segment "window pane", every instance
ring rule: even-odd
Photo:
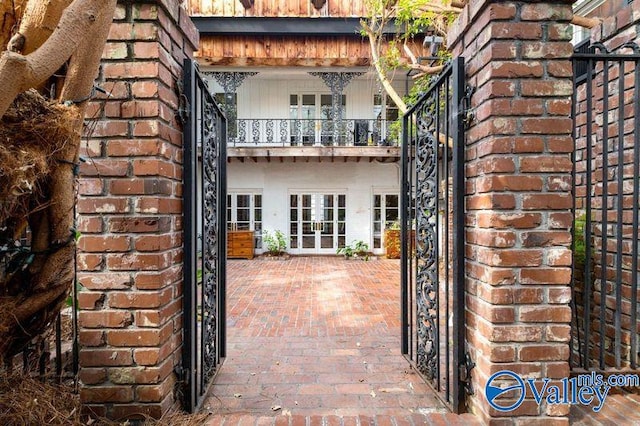
[[[303,241],[303,247],[301,248],[315,248],[315,236],[309,236],[311,237],[305,236],[304,235],[302,239]]]
[[[388,207],[398,207],[398,195],[390,195],[390,194],[385,196],[385,206]]]
[[[250,220],[250,213],[249,209],[237,209],[237,222],[249,222]]]
[[[297,195],[291,195],[290,198],[290,203],[291,207],[296,207],[297,205],[297,199],[298,199]]]
[[[379,195],[374,195],[374,207],[379,208],[381,205],[381,196]]]
[[[315,106],[316,101],[315,100],[315,95],[311,95],[307,94],[308,95],[302,95],[302,105],[307,106]]]
[[[245,208],[250,206],[250,195],[242,194],[241,196],[240,193],[237,197],[237,207],[240,208],[245,207]]]
[[[341,235],[345,235],[346,233],[346,223],[342,222],[339,222],[338,225],[338,233]]]
[[[329,249],[333,248],[333,236],[322,236],[321,239],[321,248],[325,249]]]
[[[298,95],[292,94],[290,96],[290,106],[297,106],[298,104]]]
[[[387,209],[386,211],[385,220],[388,222],[392,221],[396,221],[398,218],[398,211],[394,209]]]
[[[330,208],[328,209],[324,209],[324,220],[327,221],[333,221],[334,217],[334,210]]]
[[[330,95],[322,94],[321,97],[321,105],[324,106],[331,106],[332,104],[332,96]]]
[[[255,197],[255,201],[254,199],[255,205],[257,207],[261,207],[262,205],[262,196],[259,194],[257,194],[253,197]]]

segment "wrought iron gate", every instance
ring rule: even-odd
[[[452,411],[459,412],[463,403],[469,366],[465,357],[464,300],[464,111],[465,90],[463,58],[457,58],[445,68],[425,94],[403,119],[401,220],[402,224],[401,289],[402,311],[402,352]]]
[[[640,46],[629,42],[612,52],[599,42],[590,46],[588,41],[577,47],[573,57],[574,71],[574,92],[572,114],[574,122],[573,185],[574,202],[572,308],[573,314],[571,366],[574,371],[638,371],[638,357],[640,350],[638,318],[640,159]]]
[[[184,397],[186,409],[192,412],[198,408],[225,354],[226,202],[226,118],[212,97],[193,60],[185,59],[184,66],[184,149],[184,300],[183,378],[185,393]]]

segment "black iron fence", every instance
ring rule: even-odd
[[[636,44],[627,44],[612,52],[601,44],[590,45],[582,45],[574,55],[574,86],[573,111],[575,148],[573,189],[574,197],[573,294],[572,367],[576,370],[636,370],[638,366],[638,343],[638,226],[640,158],[640,124],[637,118],[640,114],[640,50]]]
[[[340,121],[325,119],[239,119],[235,121],[235,126],[229,129],[229,145],[239,147],[252,146],[386,146],[397,145],[400,123],[392,121],[371,119],[344,119]]]
[[[21,351],[5,358],[3,368],[7,374],[19,373],[27,375],[36,375],[41,378],[75,385],[78,373],[78,346],[77,309],[74,308],[75,304],[71,300],[75,297],[70,295],[69,306],[65,306],[55,320],[43,334],[35,337],[23,347]]]
[[[9,374],[18,373],[28,375],[36,375],[43,379],[48,379],[75,385],[78,373],[78,317],[76,288],[74,286],[57,316],[42,334],[35,336],[25,344],[20,346],[12,353],[5,357],[2,368]],[[5,241],[0,250],[2,254],[0,260],[3,264],[4,270],[18,258],[31,251],[31,233],[28,228],[17,241]],[[1,250],[9,245],[17,250]]]
[[[434,389],[439,397],[456,413],[462,409],[470,365],[466,364],[464,306],[464,240],[464,105],[465,86],[463,58],[456,58],[435,80],[427,92],[403,118],[401,224],[402,254],[401,258],[402,302],[402,351],[416,369]]]

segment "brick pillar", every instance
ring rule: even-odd
[[[475,394],[468,399],[470,410],[487,423],[497,425],[521,424],[550,426],[567,424],[568,405],[538,406],[529,393],[517,410],[504,413],[490,407],[485,394],[485,386],[492,373],[509,369],[524,377],[560,379],[569,375],[571,244],[571,152],[573,148],[570,113],[572,86],[570,57],[572,53],[570,20],[572,16],[571,1],[513,2],[479,0],[470,2],[450,31],[448,42],[454,54],[465,56],[468,83],[476,89],[471,101],[475,118],[466,138],[467,218],[466,276],[467,335],[471,356],[477,364],[471,374]]]
[[[192,56],[198,40],[197,31],[177,0],[156,1],[123,1],[119,4],[104,53],[100,85],[112,96],[99,95],[89,107],[87,137],[82,150],[87,161],[82,165],[78,206],[80,238],[78,257],[81,399],[87,409],[99,415],[116,419],[129,418],[138,414],[159,417],[176,403],[174,366],[179,363],[182,334],[182,140],[181,128],[175,117],[179,102],[176,83],[181,81],[183,58],[187,55]]]

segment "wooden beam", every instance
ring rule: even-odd
[[[199,62],[204,65],[217,66],[248,67],[307,67],[311,68],[316,67],[366,67],[370,65],[370,58],[269,58],[222,57],[198,56]]]

